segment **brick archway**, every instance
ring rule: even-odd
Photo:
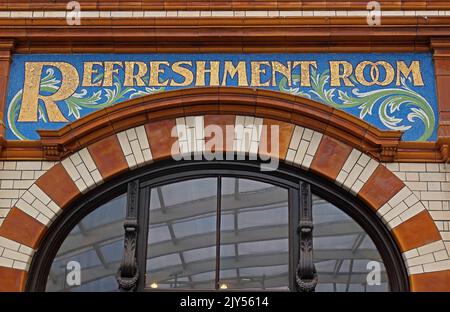
[[[401,133],[381,131],[358,119],[343,112],[310,100],[270,91],[235,88],[199,88],[156,94],[128,101],[93,113],[57,131],[41,131],[42,142],[48,155],[61,160],[39,178],[21,197],[8,214],[0,228],[0,244],[3,254],[7,253],[15,260],[10,263],[0,263],[0,290],[7,291],[24,290],[29,265],[35,251],[39,248],[43,235],[62,210],[67,208],[76,199],[103,182],[135,168],[171,157],[174,145],[180,154],[204,152],[205,143],[205,126],[218,125],[225,130],[225,125],[233,125],[234,129],[224,148],[227,152],[265,154],[271,152],[259,147],[265,146],[264,135],[251,133],[251,145],[242,148],[237,128],[251,128],[257,125],[277,125],[280,133],[279,150],[276,156],[282,161],[322,176],[334,182],[345,190],[362,199],[387,226],[396,240],[405,260],[413,291],[429,290],[439,291],[450,290],[450,272],[448,268],[421,262],[421,258],[433,258],[436,253],[446,248],[433,220],[423,204],[401,180],[379,161],[390,160],[392,150],[398,145]],[[191,130],[193,142],[179,131],[180,127]]]

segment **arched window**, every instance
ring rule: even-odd
[[[259,171],[257,164],[249,162],[192,162],[174,164],[170,162],[139,170],[100,187],[63,214],[50,229],[31,266],[31,275],[28,285],[29,290],[65,291],[170,290],[222,290],[351,291],[408,291],[407,275],[400,254],[389,232],[372,211],[350,195],[321,179],[286,165],[273,172]]]
[[[118,269],[119,269],[122,258],[124,242],[123,227],[126,215],[126,194],[122,194],[97,208],[82,219],[70,232],[59,249],[57,255],[53,261],[50,270],[46,287],[46,291],[63,291],[68,290],[91,291],[112,291],[117,290],[117,282],[115,276]],[[68,271],[78,269],[79,264],[82,281],[79,288],[67,281]],[[71,277],[75,279],[75,275]]]

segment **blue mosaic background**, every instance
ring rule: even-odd
[[[195,61],[206,61],[208,67],[208,61],[231,61],[236,65],[238,61],[247,61],[247,72],[249,81],[251,77],[250,61],[278,61],[284,64],[288,61],[317,61],[317,72],[311,72],[312,87],[299,87],[300,65],[293,70],[293,86],[288,86],[282,75],[277,74],[275,86],[259,88],[285,92],[309,98],[343,110],[360,118],[383,130],[404,130],[402,141],[431,141],[436,140],[438,113],[437,106],[434,69],[430,53],[340,54],[327,53],[329,54],[69,54],[49,54],[15,55],[12,62],[5,118],[7,140],[26,140],[39,139],[36,129],[60,129],[68,122],[49,122],[42,102],[36,122],[21,122],[17,120],[22,102],[21,96],[24,86],[25,62],[67,62],[76,67],[81,81],[83,74],[83,63],[97,61],[141,61],[147,63],[151,61],[189,61],[193,61],[194,82],[189,86],[182,88],[195,87]],[[330,87],[329,64],[331,60],[351,62],[353,70],[360,61],[388,61],[394,68],[397,61],[405,61],[407,65],[416,60],[420,61],[422,75],[424,86],[414,86],[411,80],[405,79],[400,87],[395,85],[396,79],[389,85],[367,87],[357,83],[352,87]],[[63,115],[71,122],[99,109],[122,102],[129,99],[157,92],[161,92],[181,88],[169,86],[163,87],[123,87],[124,71],[119,69],[119,75],[115,76],[113,87],[79,87],[68,100],[60,101],[57,104]],[[48,84],[57,90],[61,82],[61,73],[57,69],[46,66],[42,71],[41,84]],[[178,82],[183,80],[181,76],[168,70],[159,76],[161,81],[170,78]],[[260,76],[262,81],[273,77],[270,70]],[[228,86],[237,86],[237,75],[232,79],[228,78]],[[52,92],[42,90],[41,95],[48,95]],[[223,69],[221,65],[219,77],[223,76]],[[206,86],[209,82],[209,75],[206,75]],[[381,73],[380,80],[384,79]]]

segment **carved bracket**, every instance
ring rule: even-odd
[[[0,134],[0,154],[6,146],[7,141],[5,139],[2,134],[1,136]]]
[[[449,148],[450,144],[450,137],[440,137],[436,143],[440,153],[441,158],[443,162],[448,163],[450,160],[449,154],[450,152]]]
[[[63,145],[59,144],[55,145],[43,145],[44,158],[47,160],[61,160],[68,151],[65,149]]]
[[[137,220],[127,220],[124,225],[125,230],[124,247],[124,253],[121,265],[117,273],[117,279],[119,286],[120,290],[125,291],[134,291],[136,288],[139,275],[138,267],[136,258],[136,254],[137,228],[138,230]]]
[[[312,197],[309,183],[300,182],[300,220],[297,229],[299,237],[300,256],[298,262],[296,273],[296,278],[297,290],[301,292],[314,292],[316,286],[318,282],[318,278],[313,259],[313,231],[312,208]]]
[[[444,162],[447,163],[448,163],[449,157],[449,146],[448,144],[444,144],[440,146],[440,148],[441,156]]]
[[[398,145],[383,145],[381,146],[380,155],[380,160],[386,162],[390,162],[395,160],[397,155],[398,147]]]
[[[128,184],[127,211],[126,221],[124,223],[125,234],[124,239],[124,252],[121,264],[118,270],[116,277],[121,291],[135,291],[139,277],[138,265],[136,255],[136,249],[138,230],[137,210],[138,208],[139,183],[136,179]]]

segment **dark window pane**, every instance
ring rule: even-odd
[[[64,241],[59,250],[52,264],[47,282],[46,291],[113,291],[118,289],[118,287],[115,275],[119,267],[122,258],[124,242],[123,241],[124,234],[123,223],[125,218],[126,208],[126,195],[124,194],[101,206],[86,216],[78,223]],[[78,286],[69,285],[66,280],[66,277],[73,269],[67,270],[67,265],[72,261],[76,261],[80,264],[81,272],[81,284]]]
[[[152,288],[214,289],[215,284],[216,236],[217,188],[217,178],[207,178],[181,182],[153,188],[151,192],[147,257],[147,273],[146,286]]]
[[[367,291],[389,291],[389,286],[386,271],[381,257],[373,242],[366,232],[350,217],[345,213],[330,203],[313,194],[313,213],[314,229],[313,233],[314,255],[314,260],[319,279],[319,283],[316,288],[316,291],[338,292]],[[380,278],[380,283],[377,282],[375,277],[378,273]]]
[[[221,239],[220,262],[220,284],[222,288],[237,289],[288,289],[289,281],[288,270],[288,191],[283,188],[260,182],[245,179],[223,178],[221,196]]]

